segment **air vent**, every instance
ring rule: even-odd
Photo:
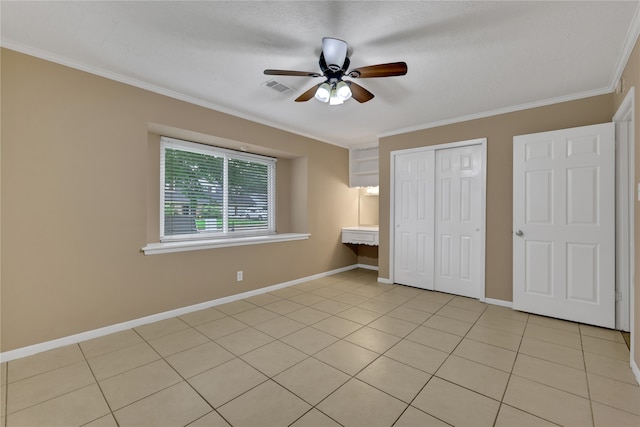
[[[293,90],[294,89],[281,83],[275,80],[270,80],[262,84],[265,86],[274,90],[281,93],[286,93]]]

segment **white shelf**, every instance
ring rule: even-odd
[[[372,147],[354,148],[350,150],[350,187],[357,187],[378,186],[379,182],[379,163],[378,146]]]
[[[355,160],[359,162],[374,161],[378,161],[379,157],[379,156],[375,155],[377,156],[363,157],[357,157],[353,160]]]

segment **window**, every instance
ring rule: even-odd
[[[275,234],[275,171],[276,159],[268,157],[246,153],[164,137],[161,137],[161,200],[160,237],[162,241],[221,238]]]

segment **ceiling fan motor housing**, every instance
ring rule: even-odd
[[[342,67],[335,65],[328,65],[324,56],[324,53],[321,53],[319,61],[319,65],[321,70],[327,79],[336,78],[341,79],[344,75],[350,64],[350,59],[347,57],[345,57]]]
[[[322,56],[327,60],[325,62],[329,69],[335,72],[341,70],[347,56],[347,50],[348,46],[346,42],[337,38],[324,37],[322,40]]]

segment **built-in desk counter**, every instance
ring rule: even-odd
[[[355,226],[353,227],[346,227],[342,228],[342,243],[376,246],[379,246],[379,226]]]

